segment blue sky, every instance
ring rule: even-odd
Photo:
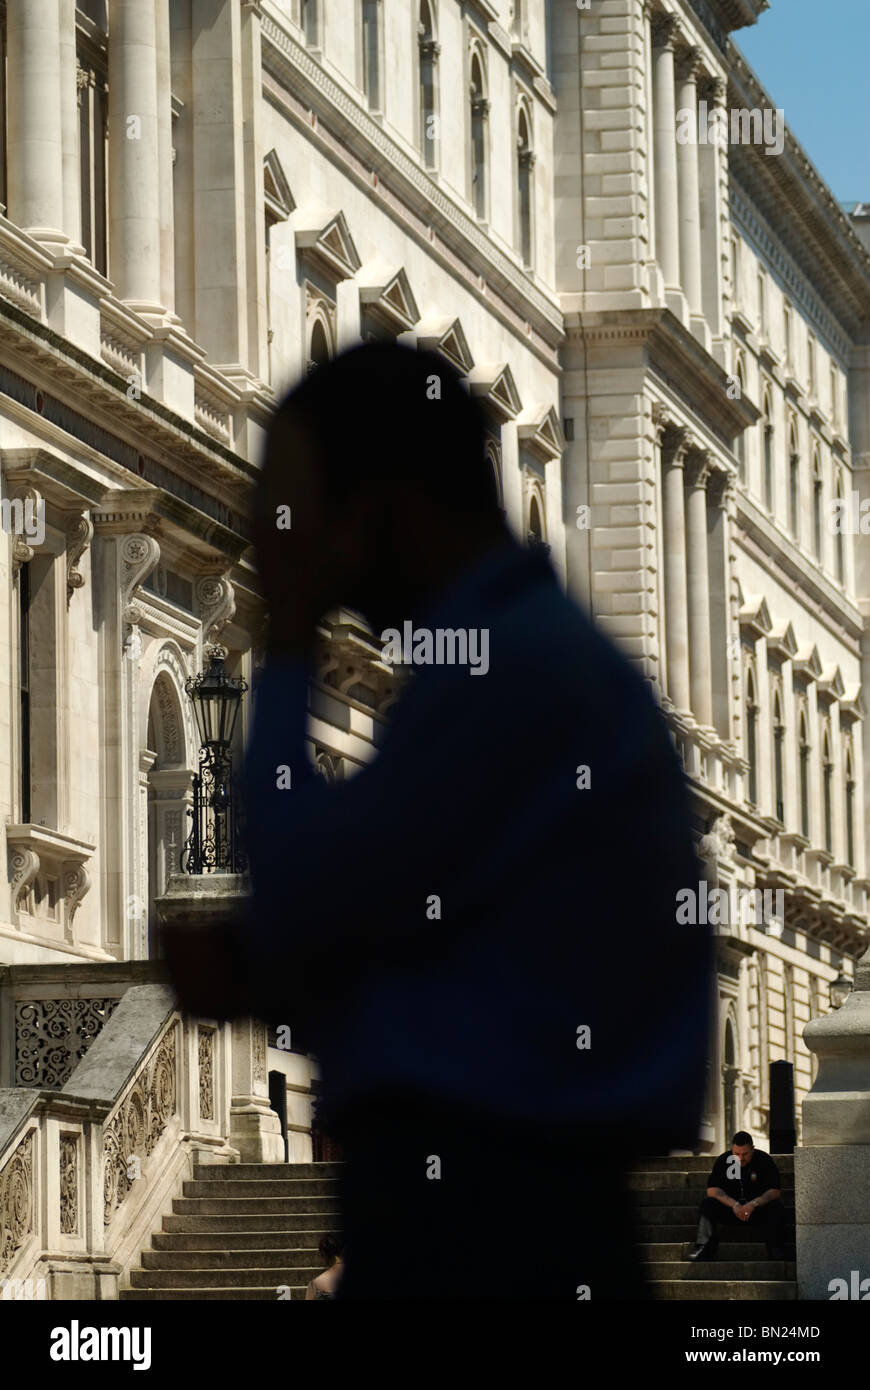
[[[870,201],[870,114],[867,73],[870,56],[870,0],[773,0],[756,25],[737,31],[731,36],[778,107],[784,108],[786,122],[838,200]]]

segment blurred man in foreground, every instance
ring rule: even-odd
[[[544,550],[518,545],[501,514],[478,407],[443,358],[386,344],[357,348],[314,372],[283,403],[272,424],[257,506],[256,552],[272,620],[266,669],[259,684],[246,775],[253,904],[246,922],[212,935],[205,952],[176,930],[165,944],[182,1001],[192,1011],[227,1017],[246,1012],[302,1030],[323,1071],[322,1125],[344,1146],[346,1267],[340,1298],[633,1298],[643,1296],[623,1176],[633,1156],[694,1145],[701,1109],[707,1039],[709,944],[706,928],[676,925],[675,893],[698,880],[681,774],[648,687],[560,589]],[[334,786],[314,777],[306,749],[307,696],[318,619],[339,605],[359,611],[409,665],[411,673],[372,765]]]

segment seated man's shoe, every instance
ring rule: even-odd
[[[708,1244],[697,1244],[690,1253],[688,1257],[690,1261],[707,1260],[711,1260],[715,1258],[715,1248]]]

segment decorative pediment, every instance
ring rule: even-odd
[[[841,723],[861,720],[865,717],[866,711],[860,684],[856,684],[847,687],[840,701],[839,710]]]
[[[757,637],[765,637],[772,631],[772,623],[766,601],[763,596],[748,594],[739,612],[739,621],[741,628],[746,628]]]
[[[357,274],[360,303],[385,315],[399,331],[406,331],[413,328],[420,318],[420,313],[404,268],[391,266],[384,262],[377,261],[366,264]]]
[[[330,212],[318,204],[308,204],[293,215],[296,247],[321,263],[330,275],[339,280],[354,276],[360,268],[362,263],[352,238],[343,212]]]
[[[767,645],[768,653],[782,661],[793,658],[798,649],[793,627],[790,622],[767,634]]]
[[[818,680],[822,673],[822,666],[816,645],[801,649],[796,655],[793,661],[793,676],[806,682]]]
[[[517,421],[519,441],[545,461],[559,459],[564,451],[565,441],[555,407],[542,404],[525,410]]]
[[[504,363],[498,364],[482,364],[473,368],[467,378],[471,394],[484,400],[502,421],[515,418],[520,412],[522,405],[509,364]]]
[[[417,347],[441,353],[464,375],[468,374],[474,364],[463,329],[458,318],[425,321],[417,330]]]
[[[264,197],[267,209],[276,220],[285,220],[297,207],[276,150],[272,149],[264,157]]]
[[[845,686],[839,666],[834,665],[826,668],[822,671],[817,688],[817,698],[831,702],[841,699],[845,692]]]

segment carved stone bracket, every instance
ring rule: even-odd
[[[35,880],[40,868],[40,859],[35,851],[20,846],[9,850],[9,869],[13,903],[16,911],[21,911],[29,891]]]
[[[220,576],[213,575],[200,578],[195,584],[195,597],[198,604],[202,624],[203,646],[218,644],[222,632],[232,619],[236,610],[234,588],[226,575]]]
[[[13,536],[11,551],[12,575],[16,575],[22,565],[31,561],[36,553],[35,547],[28,543],[28,539],[34,539],[16,531]],[[25,512],[30,503],[31,515],[35,516],[40,514],[44,516],[45,502],[43,495],[34,486],[29,486],[12,501],[19,501]]]
[[[84,580],[78,569],[78,564],[91,542],[94,532],[93,523],[87,515],[83,513],[71,519],[67,527],[67,546],[66,550],[67,564],[67,604],[71,601],[72,593],[83,586]]]
[[[84,865],[80,863],[75,863],[64,867],[63,878],[63,889],[67,915],[66,926],[71,927],[75,915],[84,897],[91,887],[91,877]]]
[[[138,533],[125,536],[121,546],[122,578],[122,609],[124,621],[135,627],[141,620],[141,610],[133,601],[133,594],[137,586],[143,582],[160,561],[160,547],[156,539],[148,535]]]

